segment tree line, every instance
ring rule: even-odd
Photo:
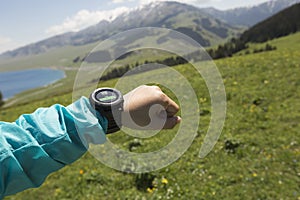
[[[227,57],[231,57],[234,54],[240,51],[248,48],[249,46],[243,41],[239,39],[233,38],[231,40],[222,45],[220,45],[215,49],[210,49],[207,51],[209,55],[210,55],[212,59],[218,59]]]
[[[232,56],[236,53],[248,48],[249,47],[246,43],[239,39],[233,38],[231,40],[222,45],[220,45],[214,49],[208,49],[207,52],[210,57],[206,56],[199,50],[184,56],[185,58],[178,56],[169,57],[162,60],[158,60],[150,61],[146,60],[143,62],[137,62],[133,64],[127,64],[123,66],[113,68],[104,73],[104,75],[99,79],[102,81],[121,77],[125,75],[131,75],[152,70],[159,68],[161,68],[161,65],[172,67],[177,65],[189,63],[187,60],[202,61],[207,60],[211,58],[214,59],[218,59]],[[266,43],[266,46],[259,49],[254,49],[252,53],[259,53],[265,51],[271,51],[276,49],[276,47]],[[156,66],[154,65],[148,66],[144,64],[154,63],[161,64]],[[245,54],[249,54],[251,52],[246,50]],[[91,82],[100,81],[98,80],[94,80]]]
[[[185,64],[189,62],[182,57],[178,56],[173,56],[175,57],[169,57],[165,59],[161,60],[150,61],[146,60],[143,62],[137,62],[134,64],[127,64],[123,66],[114,68],[106,72],[100,79],[102,81],[108,80],[110,79],[122,77],[124,75],[131,75],[156,69],[161,67],[163,66],[170,67],[182,64]],[[148,64],[152,64],[150,63],[161,64],[159,65],[145,65]],[[93,82],[95,81],[99,81],[97,80],[93,80]]]
[[[1,90],[0,93],[0,108],[4,103],[3,96]]]

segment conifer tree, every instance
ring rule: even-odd
[[[4,104],[2,92],[0,90],[0,106],[2,106]]]

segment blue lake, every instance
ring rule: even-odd
[[[32,69],[19,71],[5,72],[0,73],[0,90],[3,94],[3,98],[6,99],[10,98],[17,94],[26,90],[32,89],[47,85],[59,80],[65,77],[65,75],[64,71],[52,69],[44,68],[42,69]]]

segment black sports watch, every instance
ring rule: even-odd
[[[102,115],[107,118],[108,122],[107,134],[115,132],[119,130],[121,130],[120,129],[122,125],[121,120],[121,116],[123,109],[123,104],[124,100],[122,95],[121,92],[115,89],[111,88],[98,88],[90,95],[89,100],[92,106]]]

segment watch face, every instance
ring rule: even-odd
[[[106,89],[104,90],[100,90],[96,95],[96,99],[101,102],[104,103],[111,103],[117,100],[118,99],[118,95],[115,91]]]

